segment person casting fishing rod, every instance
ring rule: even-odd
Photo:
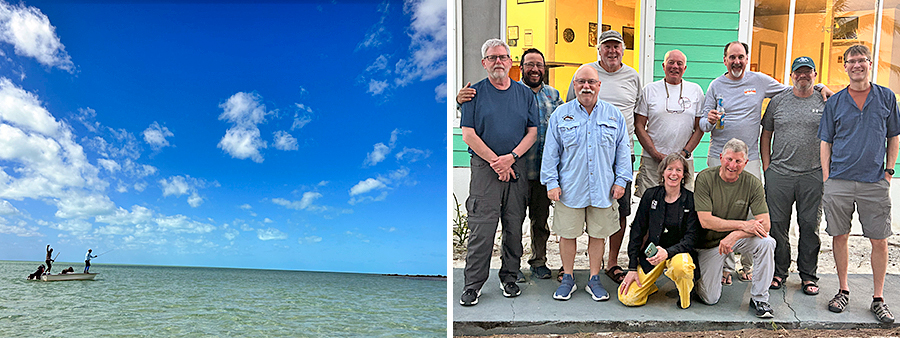
[[[56,260],[52,258],[52,254],[53,250],[50,246],[50,244],[48,244],[46,248],[46,257],[45,262],[48,268],[44,271],[50,272],[51,270],[52,264],[50,264]]]
[[[89,273],[90,264],[90,260],[93,258],[99,257],[96,255],[92,255],[92,249],[88,249],[88,250],[85,257],[85,264],[84,273]]]

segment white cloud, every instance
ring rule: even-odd
[[[263,157],[259,151],[260,148],[267,148],[267,143],[260,138],[260,131],[255,127],[245,129],[234,127],[226,131],[226,135],[219,141],[218,147],[224,150],[234,158],[241,159],[245,159],[249,158],[255,162],[259,163],[263,163]]]
[[[209,183],[200,179],[193,178],[187,175],[183,176],[173,176],[168,179],[161,179],[158,182],[163,190],[163,195],[164,197],[172,195],[177,196],[181,196],[189,194],[188,201],[189,205],[195,208],[200,206],[203,202],[203,198],[198,194],[198,189],[211,185],[218,186],[218,182]]]
[[[322,241],[322,237],[316,236],[309,236],[301,238],[298,239],[298,243],[303,244],[307,244],[318,243]]]
[[[14,215],[19,213],[19,210],[12,205],[9,201],[4,200],[0,200],[0,216],[7,215]]]
[[[372,166],[384,160],[386,156],[391,150],[389,147],[382,143],[376,143],[373,148],[374,148],[372,152],[368,153],[367,157],[363,164],[366,166]]]
[[[110,214],[96,216],[95,221],[99,223],[106,223],[112,225],[145,225],[153,223],[153,211],[145,207],[137,205],[133,205],[130,212],[120,207]]]
[[[215,226],[208,224],[195,221],[189,219],[183,215],[176,215],[174,216],[163,216],[155,218],[154,220],[161,230],[166,231],[170,231],[174,233],[208,233],[215,230]]]
[[[241,159],[249,158],[255,162],[260,163],[264,161],[259,149],[267,148],[267,143],[260,138],[260,132],[256,124],[264,122],[267,114],[265,106],[262,102],[262,97],[255,93],[238,92],[229,98],[226,102],[219,105],[224,111],[218,118],[233,124],[226,132],[225,136],[219,142],[218,146],[234,158]]]
[[[380,229],[387,232],[392,232],[396,231],[396,228],[394,227],[387,228],[381,227],[378,228]]]
[[[21,237],[43,237],[44,235],[40,233],[38,227],[28,227],[15,225],[11,225],[3,224],[2,219],[0,219],[0,233],[5,234],[10,234],[15,235]]]
[[[370,27],[366,34],[364,39],[356,46],[356,51],[363,49],[374,48],[390,41],[392,37],[389,31],[386,30],[384,23],[388,15],[390,6],[388,2],[384,1],[378,6],[377,11],[382,14],[382,15],[377,23]]]
[[[169,179],[162,179],[158,181],[163,190],[163,197],[171,195],[179,196],[187,194],[191,188],[191,187],[187,180],[184,176],[174,176]]]
[[[5,122],[26,132],[36,132],[46,136],[52,137],[58,134],[61,125],[41,104],[38,98],[33,94],[22,89],[13,84],[9,78],[0,78],[0,121]],[[0,11],[2,11],[2,3],[0,3]]]
[[[448,94],[447,91],[447,86],[446,82],[442,83],[436,87],[435,88],[435,100],[439,102],[445,102]]]
[[[367,193],[373,190],[386,188],[386,185],[379,180],[372,178],[368,178],[367,180],[361,181],[355,185],[350,189],[350,196],[353,196]]]
[[[273,240],[282,240],[287,238],[287,234],[277,229],[273,228],[266,229],[257,229],[257,235],[259,239],[264,241]]]
[[[429,80],[446,75],[447,29],[447,2],[442,0],[406,0],[404,4],[404,12],[411,15],[412,22],[409,28],[411,41],[409,51],[411,55],[407,58],[399,60],[396,65],[396,72],[399,76],[394,82],[402,86],[410,83],[415,80]]]
[[[166,138],[175,136],[167,127],[158,125],[158,122],[154,122],[147,128],[143,132],[144,141],[150,145],[153,149],[158,151],[162,148],[170,145]]]
[[[239,235],[239,231],[235,229],[228,229],[223,235],[226,239],[231,240],[233,240]]]
[[[293,131],[302,128],[306,125],[311,122],[314,114],[312,108],[301,103],[295,103],[296,111],[294,115],[294,119],[290,130]],[[302,91],[305,92],[305,89]]]
[[[286,199],[280,198],[273,198],[272,201],[274,203],[285,207],[289,209],[300,210],[307,210],[314,211],[323,209],[323,207],[313,205],[314,201],[323,196],[321,193],[309,191],[304,193],[300,201],[291,201]]]
[[[87,234],[92,228],[92,224],[84,220],[78,219],[74,219],[72,220],[68,220],[64,222],[51,224],[49,226],[54,229],[70,233],[70,234],[78,236]]]
[[[56,201],[57,208],[56,217],[67,219],[76,218],[83,218],[106,215],[115,211],[115,205],[106,195],[94,194],[70,193],[66,194]]]
[[[379,195],[375,196],[355,196],[351,198],[348,202],[349,204],[354,205],[365,202],[372,202],[381,201],[387,198],[388,192],[383,190]]]
[[[405,161],[410,163],[418,161],[426,158],[430,156],[431,152],[430,150],[419,150],[421,149],[403,147],[403,149],[394,156],[399,161]]]
[[[72,73],[74,66],[70,58],[55,31],[55,27],[51,25],[48,17],[35,7],[28,7],[23,4],[13,5],[0,1],[0,40],[13,45],[17,55],[35,58],[40,63],[49,67],[57,67]]]
[[[200,206],[203,202],[203,198],[199,196],[198,192],[193,192],[188,198],[188,203],[191,207],[195,208]]]
[[[99,165],[106,170],[111,173],[114,173],[122,169],[121,168],[121,167],[116,161],[104,158],[101,158],[97,160]]]
[[[380,55],[371,65],[366,68],[367,73],[368,72],[372,72],[386,69],[388,65],[388,56],[384,55]]]
[[[252,206],[248,204],[244,204],[240,206],[241,209],[246,210],[251,210],[252,208]]]
[[[368,92],[373,94],[374,95],[379,95],[384,92],[384,91],[388,86],[388,85],[387,81],[380,80],[370,79],[369,83],[369,87],[367,91]]]
[[[298,144],[297,139],[290,134],[284,131],[276,131],[274,134],[275,141],[275,145],[276,149],[287,151],[290,150],[298,150]]]
[[[264,218],[263,223],[269,224],[270,223],[274,223],[274,221],[268,218]]]

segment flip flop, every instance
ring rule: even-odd
[[[620,285],[625,278],[627,274],[620,266],[616,265],[607,270],[605,274],[615,282]]]
[[[819,292],[817,283],[813,281],[809,281],[808,283],[803,281],[802,290],[806,295],[818,295]],[[809,290],[813,287],[817,288],[816,289],[815,291]]]
[[[739,270],[739,280],[743,282],[748,282],[752,280],[752,270],[748,271],[743,268]]]
[[[771,284],[770,283],[769,289],[774,290],[778,290],[782,288],[783,284],[783,280],[776,276],[777,277],[773,277]]]
[[[732,285],[732,276],[731,274],[726,272],[727,273],[723,275],[722,280],[722,285]]]

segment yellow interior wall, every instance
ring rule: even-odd
[[[552,70],[552,77],[551,86],[559,90],[562,97],[566,96],[569,83],[574,75],[578,65],[591,62],[597,60],[597,49],[589,46],[588,31],[588,22],[597,22],[597,1],[571,0],[555,1],[556,15],[558,22],[558,33],[559,37],[555,51],[556,55],[555,62],[572,64],[571,66],[557,67]],[[570,44],[563,39],[563,31],[567,28],[571,28],[575,33],[575,38]],[[602,27],[598,23],[597,34],[601,33]]]
[[[507,0],[507,36],[509,44],[509,28],[515,26],[518,28],[518,40],[516,46],[510,46],[512,59],[514,60],[514,64],[518,65],[522,54],[527,49],[536,48],[546,55],[548,50],[548,45],[554,42],[553,38],[547,28],[547,22],[549,18],[546,14],[548,10],[548,2],[540,2],[519,4],[516,0]],[[526,44],[526,30],[532,31],[532,44]]]
[[[777,52],[774,58],[774,63],[775,69],[774,74],[768,74],[780,82],[784,76],[784,64],[786,45],[786,32],[781,32],[763,28],[754,28],[753,37],[753,45],[751,48],[750,65],[757,65],[756,71],[766,70],[765,73],[768,73],[771,69],[771,65],[760,65],[761,61],[768,60],[772,60],[771,56],[767,58],[759,54],[761,51],[761,42],[775,44]]]
[[[614,1],[603,1],[603,23],[610,25],[612,30],[615,30],[621,33],[623,26],[626,26],[635,28],[634,34],[635,36],[634,50],[624,50],[623,63],[633,68],[637,69],[637,61],[639,57],[638,48],[640,36],[635,23],[639,21],[639,13],[634,7],[627,7],[620,5]]]

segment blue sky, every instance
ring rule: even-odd
[[[114,250],[94,262],[111,263],[424,274],[446,274],[446,2],[442,0],[372,1],[274,1],[261,4],[240,1],[191,3],[29,1],[14,4],[0,1],[0,244],[0,260],[43,260],[45,244],[54,246],[61,262],[80,262],[89,247],[96,253]]]

